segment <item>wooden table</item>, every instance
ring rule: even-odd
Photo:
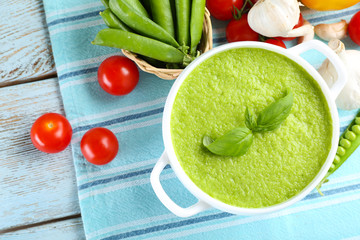
[[[77,196],[76,182],[70,147],[58,154],[46,154],[39,151],[31,144],[29,133],[32,123],[42,114],[48,112],[56,112],[64,114],[55,68],[48,31],[46,25],[42,0],[26,0],[16,1],[0,1],[0,148],[0,239],[53,239],[85,239]]]

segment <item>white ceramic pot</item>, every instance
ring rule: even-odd
[[[210,208],[216,208],[226,212],[242,215],[248,215],[263,214],[276,211],[282,209],[291,205],[305,197],[311,191],[312,191],[325,175],[332,163],[335,156],[338,144],[339,134],[339,119],[337,109],[335,103],[336,98],[345,84],[347,78],[345,69],[342,63],[338,57],[328,46],[321,42],[316,40],[312,40],[298,45],[290,49],[286,49],[276,46],[260,42],[239,42],[222,45],[211,50],[200,56],[187,67],[178,78],[173,85],[167,99],[164,110],[162,127],[165,150],[153,169],[150,179],[153,188],[157,196],[164,205],[172,212],[180,217],[189,217]],[[259,48],[269,50],[284,55],[302,66],[319,84],[327,101],[333,122],[332,146],[327,158],[321,169],[314,179],[298,194],[284,202],[272,206],[261,208],[242,208],[226,204],[208,195],[195,185],[183,170],[177,158],[172,144],[170,130],[170,119],[172,107],[178,90],[190,72],[202,62],[217,53],[235,48]],[[197,203],[187,208],[182,208],[172,201],[163,189],[160,182],[160,174],[167,164],[170,164],[174,172],[185,187],[198,199]],[[330,90],[325,82],[317,71],[299,55],[310,50],[317,50],[328,58],[335,67],[339,78]]]

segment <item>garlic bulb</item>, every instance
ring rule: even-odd
[[[264,36],[269,37],[274,37],[281,36],[286,37],[288,34],[298,22],[300,14],[299,4],[297,0],[258,0],[255,4],[250,10],[248,14],[248,22],[250,27],[256,32]]]
[[[304,19],[304,25],[302,26],[306,26],[311,28],[307,31],[305,31],[303,35],[298,38],[298,44],[300,44],[300,43],[308,41],[313,39],[315,34],[314,31],[313,26],[308,21]]]
[[[345,50],[344,44],[340,40],[334,39],[329,42],[329,46],[335,51],[343,62],[346,68],[348,75],[348,80],[345,86],[340,93],[336,100],[336,103],[339,108],[345,110],[350,110],[360,108],[360,69],[358,65],[360,61],[360,51],[354,50]],[[326,59],[322,64],[318,71],[327,83],[330,88],[333,85],[337,78],[337,74],[335,69],[331,63]]]
[[[347,23],[345,20],[341,20],[340,22],[328,24],[320,24],[316,25],[314,29],[316,34],[322,39],[328,41],[332,39],[341,39],[345,37],[346,37],[348,24]]]

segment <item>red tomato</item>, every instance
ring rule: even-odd
[[[56,153],[61,151],[65,149],[69,144],[71,140],[72,134],[72,128],[70,124],[67,119],[63,116],[59,114],[55,113],[46,113],[37,119],[32,126],[30,134],[32,142],[35,147],[41,151],[48,153]]]
[[[213,17],[220,20],[228,20],[232,19],[233,15],[233,7],[234,5],[237,9],[241,9],[243,5],[243,0],[207,0],[206,2],[206,6],[210,12]]]
[[[268,39],[264,42],[275,45],[282,47],[286,49],[286,46],[283,41],[275,38],[273,39]]]
[[[238,20],[234,20],[230,21],[226,28],[226,37],[228,42],[245,41],[258,41],[259,37],[259,34],[252,30],[249,25],[247,19],[247,14],[243,14],[241,18]]]
[[[136,86],[139,80],[139,72],[134,62],[127,58],[122,56],[111,56],[103,61],[100,65],[98,69],[98,81],[100,85],[104,90],[110,94],[115,95],[125,95],[131,92]]]
[[[297,24],[295,25],[293,29],[298,28],[302,26],[303,26],[304,22],[304,19],[301,13],[300,12],[299,20]],[[284,41],[290,41],[295,39],[297,37],[277,37],[277,39]]]
[[[105,128],[97,127],[90,130],[86,132],[82,138],[80,145],[81,145],[81,151],[85,158],[91,163],[98,165],[103,165],[108,163],[113,160],[116,156],[118,152],[119,145],[116,136],[111,131]]]
[[[351,19],[348,26],[348,32],[350,37],[356,44],[360,45],[360,11],[356,13]]]

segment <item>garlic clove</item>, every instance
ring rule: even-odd
[[[341,39],[345,37],[346,37],[348,24],[347,23],[345,20],[341,20],[340,22],[328,24],[320,24],[316,25],[314,29],[316,34],[317,35],[322,39],[328,41],[332,39]]]
[[[259,0],[250,10],[248,14],[248,22],[250,27],[256,32],[264,36],[269,37],[285,36],[288,32],[292,30],[297,23],[300,15],[300,11],[299,4],[297,0]]]
[[[307,35],[309,33],[314,32],[313,27],[311,24],[307,24],[306,26],[304,23],[304,25],[298,28],[293,29],[287,33],[282,36],[283,37],[297,37]]]
[[[334,52],[340,56],[340,58],[344,59],[345,55],[344,56],[345,52],[345,45],[340,41],[336,39],[333,39],[328,42],[328,45]]]
[[[306,20],[304,20],[304,25],[302,26],[307,26],[307,30],[303,32],[303,35],[299,37],[298,42],[299,45],[300,43],[308,41],[313,39],[315,34],[314,31],[314,29],[310,22],[309,22]]]
[[[336,103],[339,108],[345,110],[350,110],[360,108],[360,68],[357,66],[360,61],[360,51],[354,50],[345,50],[345,46],[340,40],[336,39],[332,39],[329,43],[329,47],[332,48],[344,63],[348,74],[348,78],[347,82],[345,86],[340,93],[336,100]],[[333,85],[337,78],[337,74],[335,69],[327,58],[322,64],[318,70],[321,75],[326,82],[329,87]]]

